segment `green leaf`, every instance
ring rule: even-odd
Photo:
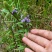
[[[2,9],[1,12],[8,13],[8,10],[4,9]]]

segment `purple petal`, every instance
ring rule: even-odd
[[[26,17],[25,20],[26,22],[30,22],[30,19]]]
[[[30,22],[30,19],[28,19],[27,22]]]
[[[12,12],[12,14],[17,13],[17,10],[15,8]]]
[[[21,20],[21,22],[25,22],[29,23],[30,22],[29,15],[28,16]]]
[[[25,19],[22,19],[21,22],[25,22]]]

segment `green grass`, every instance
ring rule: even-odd
[[[52,25],[51,27],[50,23],[52,20],[52,0],[22,0],[24,1],[20,0],[0,0],[0,38],[1,36],[0,43],[2,45],[7,45],[5,46],[4,46],[5,52],[9,51],[7,52],[13,52],[15,49],[15,52],[23,52],[25,47],[27,46],[22,42],[22,39],[24,35],[24,33],[27,33],[30,29],[34,28],[41,29],[51,30],[52,32]],[[26,23],[25,21],[25,23],[21,23],[21,19],[22,21],[21,16],[22,14],[24,19],[27,15],[30,15],[30,18],[31,22],[30,23]],[[18,10],[17,11],[17,13],[13,15],[11,14],[14,9]]]

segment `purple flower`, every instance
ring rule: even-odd
[[[18,13],[17,12],[17,10],[15,8],[12,12],[12,14]]]
[[[29,23],[30,21],[29,16],[28,14],[26,18],[25,16],[25,18],[21,20],[21,22],[25,22]]]

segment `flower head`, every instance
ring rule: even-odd
[[[21,22],[25,22],[29,23],[30,21],[29,16],[28,14],[26,18],[25,16],[25,18],[21,20]]]
[[[12,12],[12,14],[18,13],[17,12],[17,10],[15,8]]]

